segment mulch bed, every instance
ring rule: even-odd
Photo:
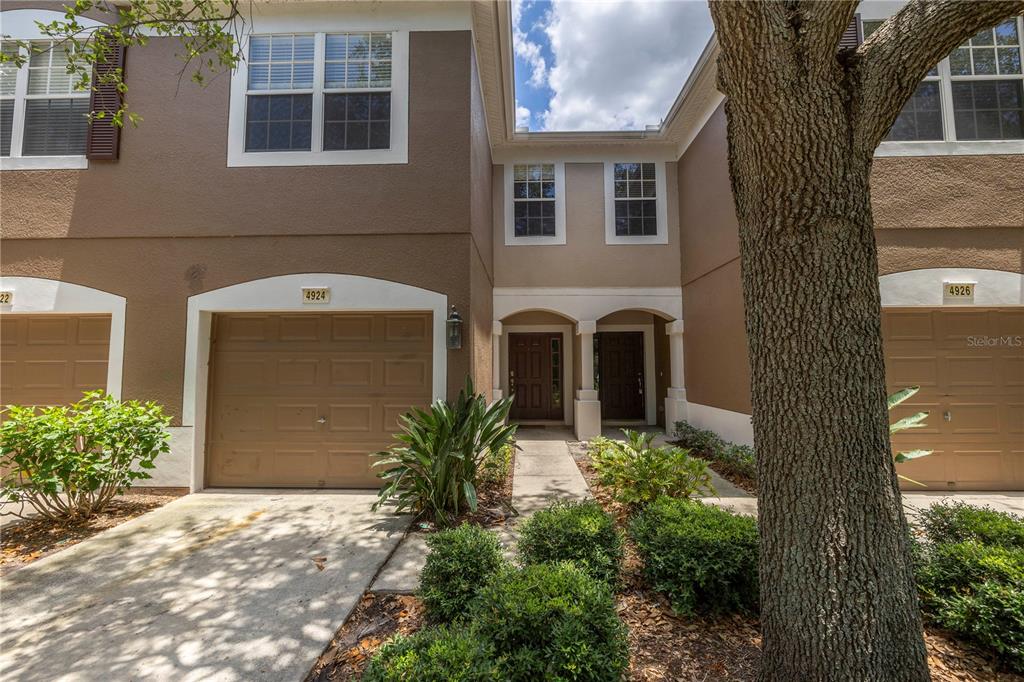
[[[698,453],[696,456],[707,459],[709,468],[713,470],[723,478],[744,491],[754,496],[757,496],[757,484],[755,480],[747,476],[736,472],[729,466],[720,462],[707,458]]]
[[[184,492],[165,491],[156,492],[133,492],[115,497],[104,511],[84,521],[62,524],[38,517],[12,522],[3,527],[0,537],[0,576],[8,574],[34,561],[74,545],[100,532],[130,520],[182,496]]]
[[[630,658],[629,680],[639,682],[662,680],[724,680],[753,681],[757,679],[761,652],[761,637],[758,619],[737,615],[720,617],[676,616],[665,597],[646,587],[641,573],[642,564],[627,539],[623,576],[624,584],[617,598],[618,613],[629,628]],[[999,670],[992,657],[984,650],[941,631],[926,629],[925,636],[932,679],[937,682],[1024,682],[1024,677]],[[584,443],[570,443],[570,450],[594,497],[624,525],[628,511],[614,500],[610,492],[599,484]]]
[[[366,592],[305,679],[305,682],[333,682],[358,679],[376,651],[392,636],[398,634],[409,635],[419,629],[423,622],[423,609],[420,600],[414,596]]]

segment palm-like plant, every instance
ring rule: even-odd
[[[378,494],[374,510],[394,498],[397,513],[411,512],[418,517],[430,517],[440,526],[448,525],[465,509],[477,511],[476,481],[479,464],[490,450],[497,450],[510,441],[516,431],[516,425],[506,423],[512,399],[506,398],[489,405],[483,396],[474,392],[472,381],[468,379],[454,404],[438,399],[426,410],[416,408],[401,417],[401,432],[395,436],[398,443],[389,450],[377,453],[381,458],[375,465],[383,470],[377,475],[385,481]]]
[[[904,430],[925,427],[924,420],[929,416],[929,412],[919,412],[894,422],[890,426],[890,435]],[[920,386],[912,386],[901,390],[887,397],[887,407],[890,411],[914,395],[920,390]],[[932,454],[933,450],[916,449],[916,450],[898,452],[894,454],[895,463],[901,463]],[[898,474],[899,478],[921,486],[925,485],[908,477]]]

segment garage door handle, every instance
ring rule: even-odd
[[[327,418],[324,416],[322,416],[317,419],[317,423],[321,424],[325,424],[327,422]]]
[[[943,417],[945,421],[950,422],[951,420],[951,413],[950,411],[946,411],[943,413]]]

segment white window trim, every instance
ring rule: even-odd
[[[565,182],[565,162],[537,161],[529,162],[508,163],[504,164],[504,202],[505,224],[505,246],[566,245]],[[538,163],[553,164],[555,173],[555,236],[538,236],[516,237],[514,231],[514,200],[513,195],[514,165],[540,164]]]
[[[383,27],[359,26],[346,25],[343,19],[336,25],[326,25],[321,21],[311,24],[306,31],[293,25],[279,29],[268,22],[260,22],[258,34],[293,33],[315,33],[315,47],[312,136],[311,151],[245,152],[245,126],[248,66],[243,59],[232,73],[229,111],[227,167],[343,165],[394,164],[408,164],[409,70],[409,31]],[[323,82],[325,34],[346,32],[367,32],[392,33],[391,144],[390,149],[323,151]],[[240,50],[246,55],[248,48],[248,36],[241,41]],[[279,90],[270,94],[294,94],[300,90]],[[382,90],[370,88],[366,92]]]
[[[940,84],[940,102],[944,136],[945,140],[917,141],[882,141],[874,154],[879,157],[900,156],[984,155],[1024,154],[1024,140],[958,140],[956,136],[955,121],[952,93],[952,82],[990,80],[1020,80],[1024,87],[1024,74],[989,75],[975,76],[952,76],[948,55],[937,64],[938,77],[924,78]],[[1018,38],[1024,42],[1024,17],[1017,17]],[[870,17],[862,16],[861,21],[883,21],[889,17]]]
[[[615,234],[614,166],[618,163],[652,163],[641,159],[617,159],[604,162],[605,232],[605,243],[609,245],[623,245],[668,244],[668,225],[666,167],[664,161],[655,161],[656,199],[656,213],[657,235],[633,236],[620,236]]]
[[[7,157],[0,157],[0,170],[37,170],[84,169],[88,168],[88,158],[84,155],[44,156],[22,156],[25,102],[30,97],[39,98],[43,96],[27,96],[28,70],[26,65],[18,70],[14,98],[15,108],[11,140],[11,155]],[[1,12],[4,36],[12,40],[51,40],[41,33],[36,22],[47,24],[55,20],[64,20],[64,13],[49,10],[35,9],[20,9]],[[105,25],[100,22],[86,18],[78,18],[79,23],[88,29]],[[80,97],[88,97],[90,93],[80,93]]]

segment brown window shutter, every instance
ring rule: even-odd
[[[114,160],[118,159],[121,128],[112,124],[112,117],[120,108],[122,100],[115,84],[101,82],[101,78],[106,74],[121,68],[123,78],[126,56],[126,47],[115,44],[108,47],[102,60],[98,60],[94,65],[90,106],[92,112],[98,113],[103,112],[107,115],[91,122],[88,133],[86,155],[89,160]]]
[[[837,48],[837,50],[850,49],[856,49],[863,41],[862,26],[860,20],[860,14],[854,16],[840,38]]]

